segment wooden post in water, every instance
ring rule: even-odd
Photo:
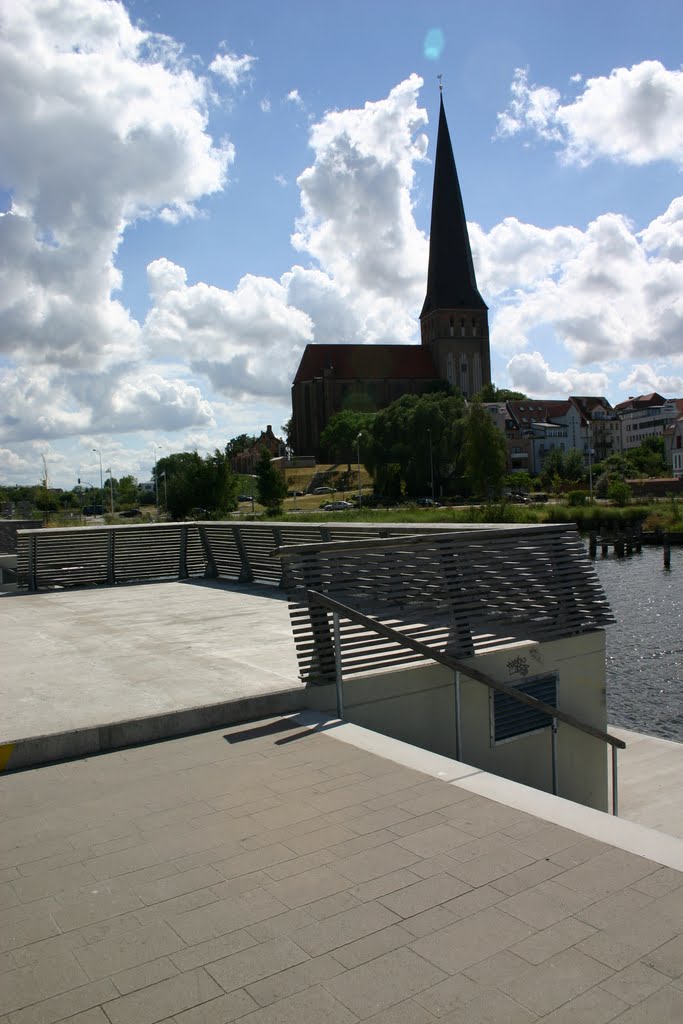
[[[671,544],[670,539],[668,533],[663,533],[663,564],[665,568],[670,568],[671,558]]]
[[[591,531],[589,535],[589,556],[595,558],[597,554],[597,534],[595,531]]]

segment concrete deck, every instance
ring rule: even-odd
[[[592,811],[589,830],[606,828],[602,840],[553,822],[544,815],[549,800],[556,815],[577,813],[568,802],[545,796],[536,815],[514,804],[541,796],[514,784],[515,797],[503,803],[475,791],[501,781],[346,724],[322,730],[304,716],[230,728],[0,778],[0,1023],[5,1024],[69,1021],[73,1024],[300,1024],[433,1024],[530,1024],[539,1020],[551,1024],[669,1024],[683,1017],[683,842],[670,840],[670,868],[608,841],[626,831],[648,843],[657,835]]]
[[[0,745],[13,744],[11,767],[38,764],[61,757],[78,756],[129,743],[145,741],[298,708],[303,698],[285,595],[271,587],[217,584],[207,581],[187,581],[4,595],[0,598],[0,630],[3,666],[0,676]]]

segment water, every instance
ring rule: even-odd
[[[637,731],[683,742],[683,547],[672,547],[670,570],[664,569],[662,547],[644,547],[642,553],[620,559],[611,554],[605,558],[599,557],[593,562],[617,621],[615,625],[606,627],[608,721],[612,724]]]

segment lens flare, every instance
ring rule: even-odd
[[[426,34],[424,42],[424,56],[430,60],[438,60],[443,52],[445,41],[444,32],[438,28],[432,28]]]

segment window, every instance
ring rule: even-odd
[[[519,702],[506,694],[491,690],[490,710],[491,745],[512,740],[519,736],[530,734],[551,726],[551,718],[542,712]],[[528,694],[554,707],[558,707],[557,696],[557,688],[558,678],[556,673],[522,681],[513,688],[519,691]]]

